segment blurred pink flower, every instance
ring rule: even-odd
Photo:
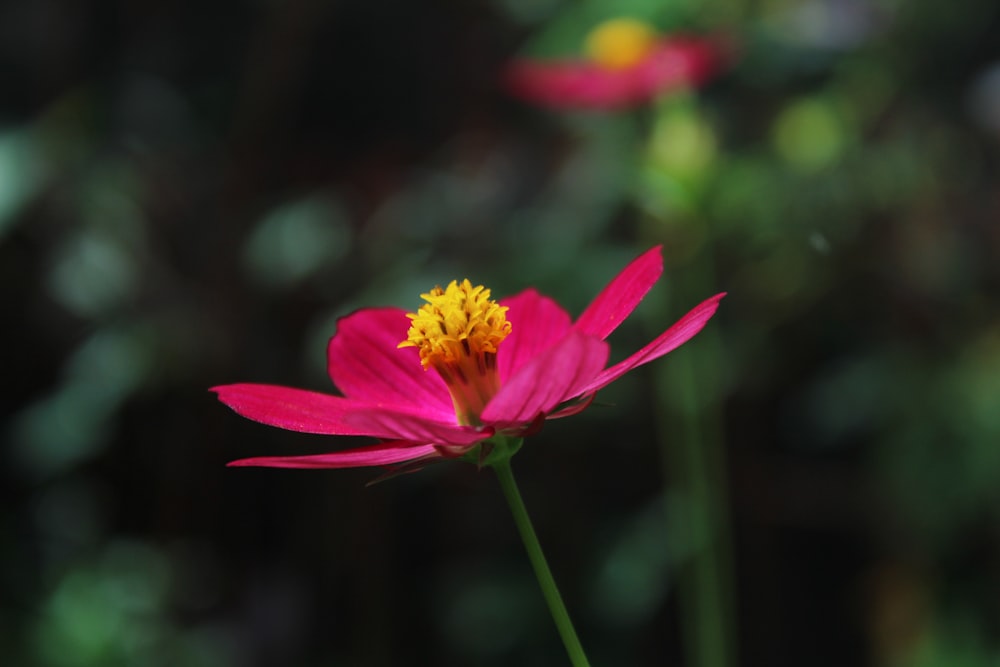
[[[617,19],[600,24],[588,37],[586,44],[587,58],[556,60],[515,59],[505,71],[505,84],[512,93],[525,100],[549,107],[568,109],[576,108],[612,110],[640,105],[660,95],[701,85],[728,60],[727,49],[720,41],[684,35],[658,35],[646,24],[630,19]]]
[[[366,308],[342,318],[328,347],[328,373],[342,396],[263,384],[232,384],[212,388],[222,402],[244,417],[272,426],[305,433],[374,437],[383,441],[378,444],[316,455],[259,457],[234,461],[229,465],[301,468],[339,468],[389,465],[460,456],[494,435],[518,437],[537,431],[545,419],[573,415],[587,407],[597,391],[634,368],[667,354],[694,336],[714,314],[724,293],[704,301],[638,352],[607,368],[610,347],[604,340],[631,313],[662,273],[661,249],[657,246],[638,257],[611,281],[575,322],[556,302],[530,289],[495,303],[488,290],[465,281],[422,295],[428,303],[413,315],[396,308]]]

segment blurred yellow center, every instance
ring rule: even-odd
[[[590,59],[603,66],[612,69],[621,69],[630,67],[640,62],[653,50],[656,42],[656,33],[650,25],[634,19],[622,18],[607,21],[599,25],[590,32],[585,41],[585,50]]]
[[[406,338],[398,347],[417,347],[423,367],[435,369],[448,386],[460,424],[479,425],[479,415],[499,388],[496,360],[497,347],[511,331],[511,325],[505,318],[507,307],[500,306],[490,298],[490,290],[481,286],[474,286],[466,279],[459,283],[453,280],[444,290],[439,286],[420,296],[427,302],[415,313],[407,314],[412,321]]]

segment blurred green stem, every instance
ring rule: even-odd
[[[589,667],[589,663],[583,650],[545,558],[512,473],[509,459],[492,464],[527,552],[543,594],[572,664],[576,667]]]
[[[672,472],[672,487],[682,492],[681,518],[681,540],[692,547],[692,559],[678,582],[683,629],[691,664],[700,667],[728,667],[734,664],[735,651],[732,592],[730,528],[725,490],[723,440],[716,401],[699,395],[699,383],[704,382],[705,368],[701,361],[716,350],[715,337],[706,331],[701,334],[697,347],[679,351],[658,379],[660,396],[673,396],[679,420],[671,425],[673,437],[667,437],[667,427],[662,427],[661,444]]]
[[[728,505],[722,407],[719,393],[721,345],[714,320],[692,340],[656,367],[654,401],[658,423],[658,439],[665,466],[675,523],[668,527],[674,539],[686,546],[689,558],[679,575],[678,594],[687,663],[693,667],[731,667],[735,664],[736,644],[731,533]],[[705,162],[683,162],[684,153],[662,153],[666,139],[678,140],[680,128],[687,132],[711,132],[697,108],[696,98],[673,95],[660,101],[649,121],[646,161],[641,168],[667,176],[679,189],[648,188],[639,204],[646,204],[647,216],[642,220],[644,240],[674,249],[675,261],[671,262],[672,303],[681,311],[720,291],[714,267],[712,229],[703,211],[712,175],[710,141],[697,156]],[[657,318],[653,330],[659,333],[667,303],[644,311]]]
[[[689,664],[695,667],[732,667],[735,663],[736,645],[730,521],[728,509],[723,418],[717,386],[720,381],[719,362],[721,347],[717,332],[711,323],[690,342],[670,355],[667,362],[657,366],[654,403],[658,420],[658,439],[669,481],[669,491],[676,510],[675,538],[688,547],[690,559],[680,571],[678,590],[683,637]],[[685,308],[720,290],[714,279],[710,243],[706,242],[705,250],[673,275],[674,294],[671,302]],[[662,307],[649,309],[657,317],[656,330],[661,328],[660,316],[668,308],[661,302]]]

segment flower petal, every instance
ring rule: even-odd
[[[425,371],[420,361],[417,348],[397,348],[398,344],[406,338],[410,322],[404,310],[396,308],[370,308],[360,310],[340,319],[335,333],[328,345],[328,372],[334,383],[347,397],[368,403],[415,407],[433,417],[443,421],[454,414],[450,394],[437,373]]]
[[[232,461],[226,465],[233,467],[252,466],[307,469],[330,468],[346,468],[387,465],[440,456],[434,445],[428,444],[416,444],[404,441],[394,441],[335,452],[313,455],[293,456],[256,457]]]
[[[611,110],[626,108],[644,103],[656,97],[702,84],[720,69],[726,60],[727,45],[719,40],[683,35],[672,35],[664,38],[644,60],[634,66],[621,69],[609,69],[587,60],[543,60],[520,59],[513,61],[505,73],[505,83],[509,91],[522,99],[553,108],[581,108]]]
[[[497,356],[498,371],[502,382],[513,376],[517,370],[540,353],[563,338],[570,327],[570,315],[552,299],[541,295],[531,288],[509,298],[501,299],[499,305],[509,307],[506,316],[512,327],[511,332],[499,346]]]
[[[412,406],[400,406],[374,405],[347,398],[280,386],[252,384],[237,384],[211,388],[218,394],[220,400],[242,416],[266,424],[294,431],[327,435],[362,435],[385,439],[465,445],[488,436],[492,433],[482,434],[456,423],[454,412],[449,411],[445,421],[438,421],[435,414],[428,414]]]
[[[720,68],[723,61],[722,44],[712,40],[691,37],[675,36],[664,39],[644,62],[639,65],[635,73],[641,98],[647,99],[679,89],[701,85]]]
[[[529,423],[541,413],[546,413],[565,400],[581,394],[583,388],[591,383],[607,362],[609,349],[606,342],[572,329],[563,339],[526,363],[505,383],[489,403],[481,415],[484,422],[493,425],[499,430]]]
[[[351,424],[366,433],[378,433],[378,437],[430,443],[446,446],[466,446],[494,435],[492,429],[479,429],[469,426],[463,426],[456,423],[454,411],[450,413],[450,422],[437,421],[422,413],[413,413],[375,406],[369,406],[344,418]]]
[[[621,362],[605,370],[583,389],[582,394],[594,392],[607,385],[630,370],[669,353],[690,339],[701,330],[716,311],[720,301],[727,293],[720,293],[703,302],[694,308],[657,338],[637,352]]]
[[[293,431],[329,435],[372,435],[363,429],[345,422],[343,418],[357,408],[356,402],[342,397],[281,386],[244,383],[218,386],[209,389],[217,394],[220,401],[242,416],[261,423]]]
[[[515,61],[507,69],[505,78],[508,89],[515,95],[525,100],[555,108],[588,108],[610,110],[625,107],[639,101],[633,77],[621,75],[618,71],[607,70],[591,63],[579,61],[554,61],[546,62],[524,59]]]
[[[639,256],[628,265],[607,285],[578,318],[574,325],[579,331],[604,339],[612,332],[629,316],[659,278],[663,271],[662,246],[656,246]]]

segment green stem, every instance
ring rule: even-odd
[[[682,630],[690,664],[696,667],[730,667],[736,663],[736,643],[731,528],[728,506],[722,408],[712,386],[719,381],[718,365],[722,352],[716,329],[711,326],[671,356],[668,363],[662,364],[656,378],[660,444],[671,481],[671,489],[684,494],[686,502],[678,529],[678,537],[696,549],[687,570],[678,583]],[[713,269],[710,253],[705,253],[675,279],[680,296],[674,301],[689,302],[714,288]]]
[[[543,594],[573,667],[589,667],[589,663],[581,645],[543,553],[525,506],[513,476],[509,459],[491,465],[496,471],[502,489],[527,552]]]
[[[684,528],[687,540],[698,550],[690,566],[690,575],[679,583],[679,592],[685,611],[683,616],[693,664],[702,667],[728,667],[734,663],[735,657],[732,598],[730,529],[724,480],[723,443],[716,420],[719,416],[716,402],[710,398],[705,406],[698,394],[701,370],[705,370],[696,352],[707,353],[715,349],[713,332],[704,332],[700,344],[684,350],[673,359],[672,374],[661,383],[666,395],[676,396],[680,410],[669,452],[677,477],[673,486],[687,490],[688,511]]]
[[[737,657],[731,530],[728,506],[722,407],[718,392],[719,368],[722,351],[715,322],[661,365],[656,375],[656,415],[660,422],[659,439],[672,494],[684,499],[671,526],[676,541],[690,545],[691,557],[678,581],[682,639],[688,663],[694,667],[733,667]],[[684,249],[673,263],[672,282],[676,286],[675,303],[691,306],[719,289],[713,261],[714,239],[705,198],[717,173],[704,165],[689,170],[681,169],[672,174],[687,191],[682,207],[668,190],[656,190],[661,197],[642,219],[644,240]],[[672,96],[661,99],[648,131],[648,160],[657,160],[653,142],[660,122],[667,128],[674,120],[701,124],[695,99]],[[708,0],[718,6],[730,5],[733,0]],[[651,162],[656,168],[674,170],[670,165]],[[645,311],[658,316],[666,309],[662,307]],[[659,318],[653,331],[661,331]]]

